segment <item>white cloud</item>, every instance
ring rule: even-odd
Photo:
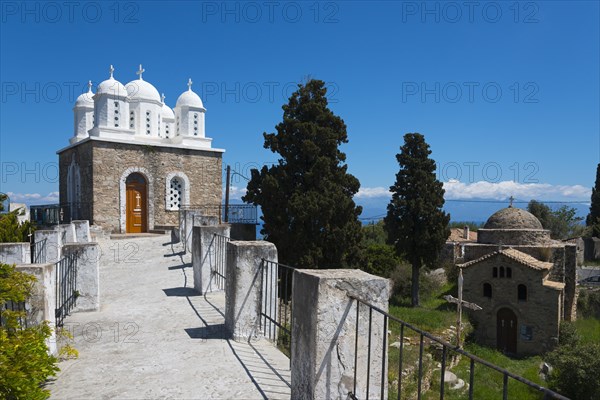
[[[551,201],[589,201],[591,194],[591,189],[580,185],[558,185],[534,183],[520,183],[512,181],[506,181],[494,183],[485,181],[481,181],[470,183],[465,183],[455,180],[451,180],[444,183],[445,195],[445,199],[480,199],[505,200],[512,196],[520,200],[529,200],[533,199]],[[386,187],[362,187],[355,197],[359,199],[378,198],[384,197],[389,199],[392,195]]]
[[[246,187],[244,187],[230,186],[230,199],[242,200],[240,198],[246,194]],[[225,195],[225,191],[223,191],[223,199]]]
[[[51,192],[44,196],[44,195],[37,193],[20,193],[8,192],[7,194],[9,197],[11,202],[22,202],[28,205],[34,203],[38,204],[47,203],[59,203],[59,192]]]

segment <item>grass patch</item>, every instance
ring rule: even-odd
[[[592,318],[587,318],[585,319],[579,319],[575,321],[575,325],[577,332],[580,337],[581,342],[585,344],[600,343],[600,320]]]

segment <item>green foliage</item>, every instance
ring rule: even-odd
[[[392,293],[393,299],[392,298],[393,303],[398,304],[412,303],[412,266],[406,263],[401,263],[391,272],[390,277],[393,283]],[[442,286],[442,282],[433,278],[432,276],[422,269],[419,270],[420,296],[426,301],[430,299],[437,294]]]
[[[600,319],[600,290],[588,289],[580,288],[579,295],[577,301],[577,312],[579,316],[586,318],[595,318]]]
[[[559,346],[571,346],[575,345],[579,342],[580,338],[578,334],[577,328],[573,322],[567,321],[562,321],[560,325],[559,332]]]
[[[600,381],[597,376],[600,376],[600,344],[596,343],[574,343],[576,344],[560,346],[555,350],[547,355],[546,359],[552,365],[553,369],[549,376],[548,382],[550,388],[572,399],[585,400],[595,400],[600,392]]]
[[[482,228],[484,224],[479,222],[467,221],[451,221],[448,226],[450,229],[454,228],[458,228],[462,229],[466,226],[468,226],[470,231],[472,232],[476,232],[480,228]]]
[[[385,244],[373,244],[366,248],[366,267],[363,269],[368,273],[388,278],[394,269],[400,264],[401,260],[400,258],[396,256],[393,246]]]
[[[436,166],[435,161],[429,158],[431,151],[423,135],[416,133],[409,133],[404,136],[404,144],[396,157],[400,167],[395,184],[390,187],[392,198],[388,206],[387,215],[384,220],[390,243],[394,245],[398,255],[402,255],[412,265],[412,278],[411,301],[413,306],[419,306],[419,271],[422,266],[433,266],[450,232],[448,228],[450,216],[442,210],[444,203],[444,190],[442,184],[436,177]]]
[[[0,193],[0,212],[4,211],[4,203],[8,198],[8,196],[6,194],[2,193]]]
[[[548,206],[535,200],[531,200],[528,205],[527,210],[539,219],[544,229],[550,230],[552,239],[566,239],[581,236],[585,234],[585,227],[580,223],[584,218],[576,216],[577,212],[574,208],[563,205],[558,210],[553,210]]]
[[[15,210],[15,211],[0,215],[0,243],[29,242],[29,233],[34,230],[34,228],[30,221],[26,221],[21,225],[18,220],[19,210]]]
[[[365,247],[373,245],[383,245],[387,243],[387,234],[384,228],[384,224],[383,220],[379,220],[379,221],[375,223],[373,222],[369,224],[362,227],[363,237],[363,243]]]
[[[595,237],[600,237],[600,162],[597,167],[595,185],[592,189],[591,201],[590,212],[586,219],[586,224],[591,230],[591,235]]]
[[[2,314],[2,323],[0,327],[0,398],[7,399],[45,399],[49,397],[49,391],[41,387],[48,377],[55,375],[58,370],[56,366],[56,358],[48,354],[48,349],[45,342],[51,335],[51,330],[47,322],[37,326],[25,328],[20,325],[21,318],[25,318],[25,312],[5,310]],[[20,303],[30,297],[35,280],[33,276],[17,271],[15,267],[0,263],[0,307],[4,309],[6,302]]]
[[[281,261],[301,268],[334,268],[359,266],[362,259],[361,224],[357,219],[363,209],[354,203],[352,196],[358,192],[360,185],[358,180],[347,172],[344,153],[340,151],[339,146],[348,142],[345,122],[328,108],[325,84],[319,80],[310,80],[305,84],[300,84],[283,109],[283,121],[276,126],[277,133],[264,133],[264,147],[282,156],[275,165],[252,171],[252,175],[243,200],[261,206],[264,224],[261,232],[267,240],[276,244]]]

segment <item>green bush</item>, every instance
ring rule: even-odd
[[[30,221],[26,221],[21,225],[18,220],[19,211],[17,210],[6,214],[0,215],[0,243],[29,242],[29,233],[33,231],[34,228]]]
[[[600,344],[580,344],[560,346],[547,356],[547,361],[552,365],[553,369],[548,378],[549,387],[554,390],[572,399],[585,400],[591,400],[598,399],[598,393],[600,393],[600,359]]]
[[[578,344],[580,340],[578,333],[577,328],[573,322],[565,321],[560,323],[559,334],[559,346],[574,346]]]
[[[366,251],[366,259],[367,263],[364,269],[368,273],[388,278],[393,270],[400,264],[401,260],[396,255],[393,246],[385,244],[371,244]]]
[[[410,303],[411,294],[412,276],[412,266],[406,263],[401,263],[391,272],[390,277],[393,283],[393,299],[396,304],[406,303],[407,299]],[[423,300],[425,301],[429,299],[435,294],[439,292],[442,286],[441,282],[428,274],[426,270],[421,269],[419,279],[419,293]]]
[[[3,310],[0,328],[0,398],[9,400],[24,399],[39,400],[49,398],[49,391],[41,387],[49,376],[55,375],[58,370],[56,365],[57,359],[49,354],[45,341],[51,336],[51,330],[47,322],[31,327],[21,327],[21,319],[25,317],[25,312]],[[35,280],[33,276],[17,271],[15,267],[0,263],[0,308],[4,309],[7,302],[20,303],[30,297]]]
[[[586,289],[580,289],[578,298],[577,303],[577,308],[578,316],[586,318],[593,318],[600,319],[600,290]]]

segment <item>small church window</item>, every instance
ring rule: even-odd
[[[493,297],[492,296],[492,288],[491,284],[487,283],[484,283],[483,286],[483,296],[489,298]]]
[[[117,109],[119,107],[119,103],[120,102],[116,101],[115,100],[114,105]]]
[[[167,208],[171,210],[179,210],[180,208],[183,195],[183,191],[184,189],[182,179],[178,177],[173,177],[170,182],[169,189],[167,195]]]
[[[501,265],[499,272],[499,276],[500,278],[504,278],[505,276],[505,268],[502,266]]]
[[[506,270],[506,277],[508,278],[512,278],[512,269],[509,267],[507,267]]]
[[[526,285],[520,284],[518,286],[518,300],[521,301],[527,301],[527,289]]]
[[[493,278],[497,278],[498,276],[498,269],[497,267],[493,267]]]

